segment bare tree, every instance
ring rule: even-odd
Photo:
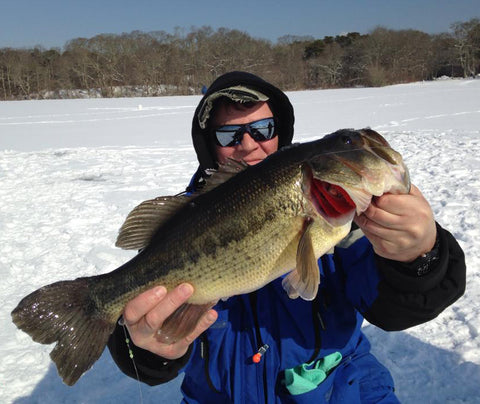
[[[380,86],[394,83],[428,79],[444,74],[468,76],[476,74],[480,71],[480,25],[478,17],[469,21],[454,24],[452,34],[430,35],[414,30],[395,31],[380,26],[364,36],[356,32],[319,39],[309,36],[284,35],[275,44],[265,39],[254,38],[245,32],[224,28],[213,29],[209,26],[193,27],[189,30],[177,27],[172,34],[162,31],[146,32],[136,31],[119,35],[103,34],[88,38],[77,38],[67,42],[63,49],[0,49],[0,99],[66,96],[61,90],[69,90],[69,94],[79,94],[75,89],[101,91],[103,96],[177,94],[199,93],[202,85],[210,83],[219,75],[231,70],[246,70],[261,76],[286,90],[298,90],[308,88],[366,85]]]
[[[458,57],[463,70],[464,77],[474,76],[479,72],[480,56],[480,19],[475,18],[465,22],[458,22],[452,25],[453,33],[455,40],[455,47],[457,51]]]

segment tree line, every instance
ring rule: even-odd
[[[0,99],[67,98],[94,94],[106,97],[135,95],[144,96],[186,94],[198,94],[202,86],[210,83],[220,74],[233,70],[245,70],[259,75],[285,90],[294,90],[364,86],[382,86],[391,84],[433,79],[441,76],[462,77],[477,76],[480,72],[480,18],[474,18],[468,21],[452,24],[450,32],[432,35],[416,30],[393,30],[379,26],[364,36],[356,32],[317,39],[312,37],[287,35],[279,38],[275,43],[264,39],[254,38],[242,31],[223,28],[215,30],[210,27],[193,28],[188,32],[178,27],[173,34],[162,31],[146,32],[136,31],[119,35],[103,34],[88,38],[78,38],[68,41],[62,49],[37,47],[30,49],[0,48]]]

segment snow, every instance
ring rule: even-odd
[[[0,267],[2,304],[0,308],[0,403],[75,402],[82,403],[179,402],[181,378],[162,386],[150,387],[124,376],[116,367],[107,351],[73,388],[63,385],[48,355],[52,347],[33,343],[29,336],[17,330],[10,319],[10,313],[20,299],[35,289],[54,281],[110,272],[134,254],[113,247],[117,232],[130,209],[143,200],[160,195],[174,194],[184,189],[197,165],[189,134],[192,116],[200,96],[179,97],[0,102]],[[377,88],[305,91],[288,93],[296,111],[296,141],[307,141],[343,127],[359,128],[369,126],[383,134],[405,158],[413,180],[430,202],[438,222],[453,233],[465,251],[468,270],[466,294],[431,322],[405,331],[388,333],[366,323],[364,329],[372,343],[374,353],[391,371],[395,379],[398,397],[405,403],[480,403],[480,251],[480,80],[441,80]]]

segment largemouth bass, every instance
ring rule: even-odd
[[[278,277],[290,272],[282,282],[290,298],[301,297],[308,300],[315,298],[320,280],[317,259],[348,235],[354,215],[367,209],[372,197],[387,193],[408,193],[410,186],[409,176],[400,154],[392,149],[384,138],[370,129],[358,130],[340,130],[317,141],[293,145],[276,152],[257,165],[249,167],[242,163],[230,161],[212,175],[204,190],[197,194],[158,198],[143,202],[129,214],[119,233],[117,247],[142,250],[134,258],[110,273],[54,283],[37,290],[24,298],[12,312],[12,318],[17,327],[30,335],[34,341],[45,344],[57,343],[50,355],[65,383],[72,386],[99,358],[127,302],[144,291],[156,285],[164,285],[169,291],[184,281],[193,284],[194,292],[189,300],[164,322],[159,337],[165,342],[172,342],[184,337],[192,331],[201,315],[220,299],[257,290]]]

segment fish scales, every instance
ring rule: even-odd
[[[274,279],[288,273],[281,283],[291,298],[301,297],[310,300],[315,297],[320,280],[317,259],[337,244],[349,231],[354,214],[366,210],[373,195],[380,195],[385,192],[408,193],[410,185],[408,172],[399,153],[393,150],[379,134],[369,129],[357,130],[341,130],[316,141],[287,147],[248,169],[243,163],[229,162],[208,180],[206,188],[197,195],[160,197],[142,203],[129,214],[119,233],[117,245],[123,248],[142,250],[135,257],[111,273],[48,285],[24,297],[12,313],[12,319],[18,328],[28,333],[35,341],[46,344],[56,343],[51,355],[64,382],[72,386],[93,364],[101,354],[127,302],[142,292],[159,284],[171,290],[184,281],[191,283],[195,289],[191,298],[166,320],[159,331],[158,338],[166,344],[189,335],[202,315],[220,299],[256,290]]]
[[[172,223],[165,225],[161,234],[156,235],[149,246],[124,267],[105,275],[109,282],[94,282],[95,295],[103,297],[105,301],[99,304],[115,318],[119,317],[126,302],[143,291],[157,284],[163,284],[169,289],[187,281],[193,285],[194,293],[188,302],[195,304],[205,304],[235,294],[251,291],[281,275],[295,263],[296,248],[291,248],[289,256],[283,256],[280,262],[276,262],[286,248],[302,229],[304,215],[302,208],[307,202],[302,192],[301,185],[303,175],[298,162],[290,166],[272,167],[266,176],[259,177],[253,169],[250,176],[245,175],[240,182],[232,182],[232,190],[218,190],[227,193],[221,204],[213,192],[200,196],[176,215]],[[262,246],[263,254],[257,254],[251,245]],[[225,219],[221,212],[228,212],[229,221]],[[178,250],[178,245],[186,245],[185,249]],[[216,231],[204,231],[212,228]],[[126,270],[129,276],[123,276]]]

